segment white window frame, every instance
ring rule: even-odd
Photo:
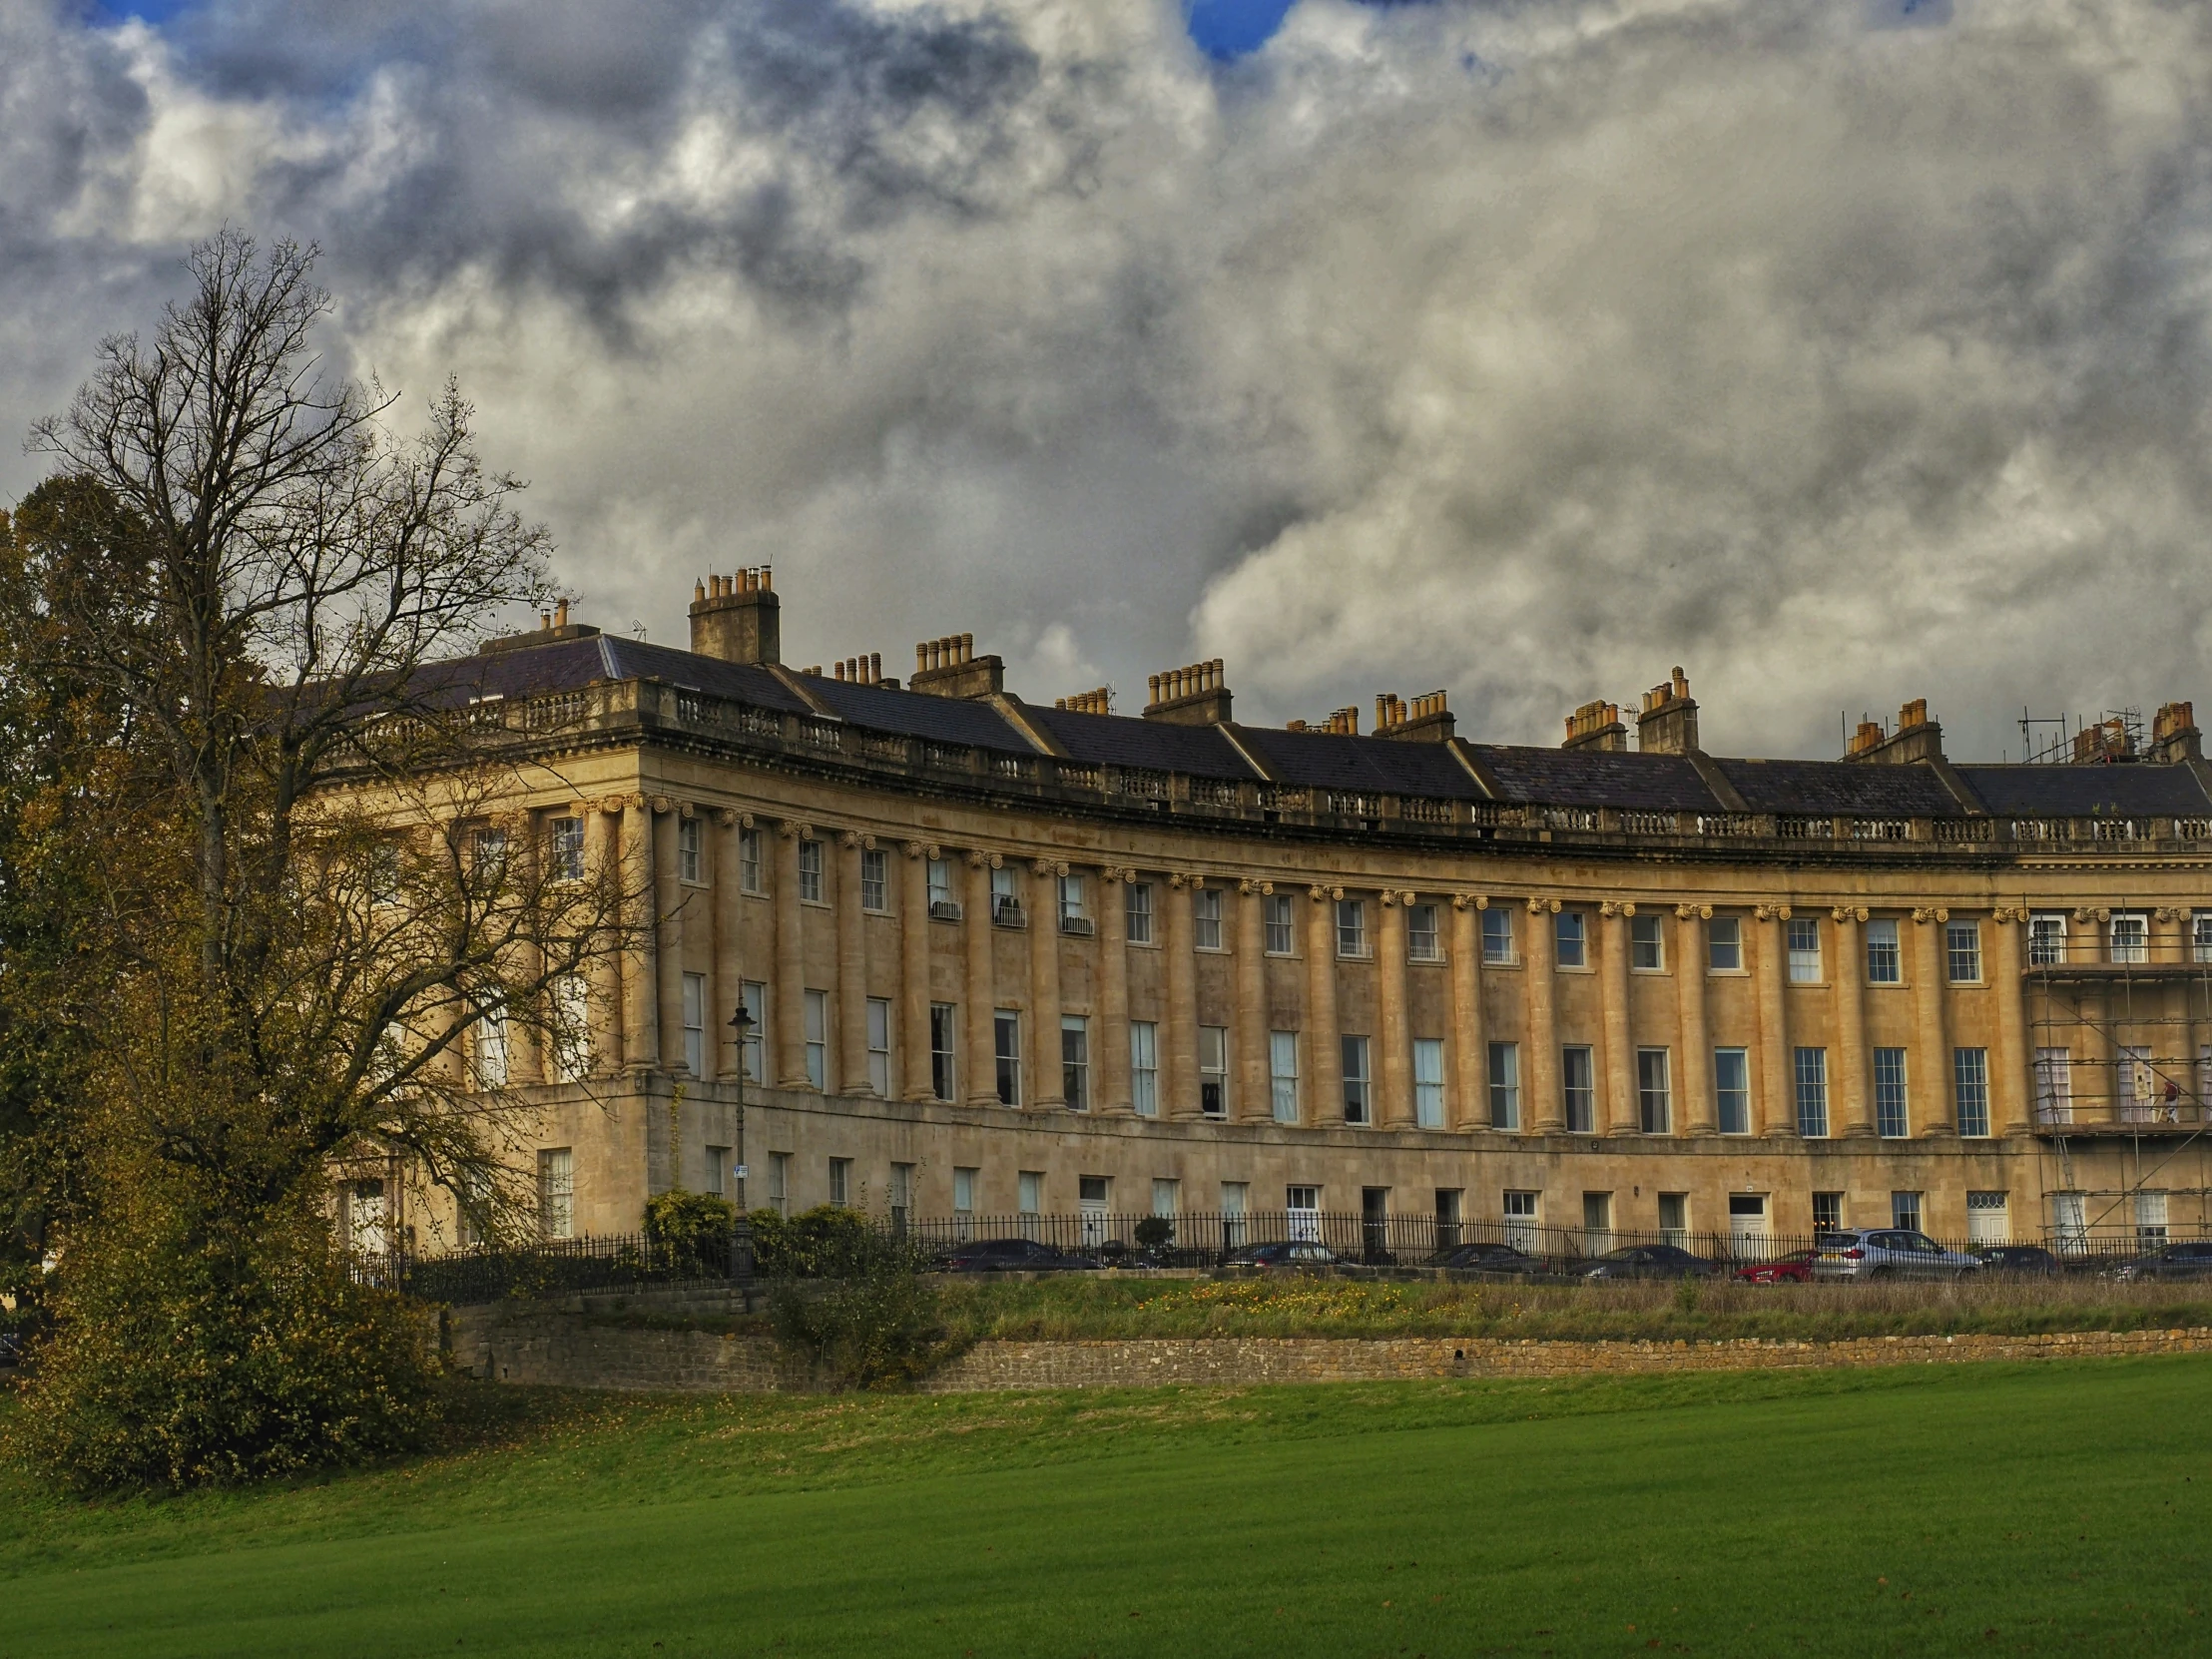
[[[1365,900],[1360,898],[1343,898],[1335,901],[1336,954],[1340,960],[1365,960],[1370,954],[1366,925]]]
[[[2141,965],[2149,963],[2150,919],[2147,913],[2139,911],[2115,911],[2108,920],[2108,960],[2115,964]]]
[[[1438,905],[1431,901],[1405,905],[1407,961],[1419,963],[1441,963],[1444,959],[1441,938]]]
[[[1197,1049],[1201,1116],[1217,1120],[1225,1119],[1229,1114],[1230,1088],[1230,1049],[1228,1028],[1223,1026],[1201,1025],[1197,1031]],[[1210,1091],[1213,1104],[1208,1105]]]
[[[868,1079],[871,1090],[879,1097],[887,1098],[890,1092],[890,1046],[891,1002],[883,998],[868,998],[866,1002],[866,1034]]]
[[[803,993],[803,1034],[806,1070],[810,1083],[817,1092],[828,1093],[827,1067],[829,1016],[829,999],[827,991],[806,989]]]
[[[1060,1021],[1061,1043],[1061,1065],[1064,1104],[1069,1111],[1087,1111],[1091,1103],[1089,1042],[1090,1022],[1086,1016],[1063,1014]]]
[[[1057,876],[1057,921],[1063,931],[1070,922],[1081,923],[1089,921],[1087,905],[1087,879],[1081,872],[1072,872]]]
[[[1556,967],[1573,970],[1586,970],[1589,966],[1589,955],[1587,918],[1581,910],[1569,907],[1555,912],[1552,917],[1554,937],[1554,962]]]
[[[470,1040],[473,1073],[476,1088],[493,1090],[505,1087],[510,1079],[511,1046],[509,1041],[506,1003],[502,1000],[493,1000],[480,1005]]]
[[[860,855],[860,905],[864,912],[881,914],[888,912],[888,851],[881,848],[862,848]]]
[[[1562,1044],[1560,1076],[1563,1118],[1568,1134],[1593,1134],[1597,1132],[1596,1117],[1597,1084],[1594,1046],[1586,1044]]]
[[[1269,1038],[1270,1086],[1270,1105],[1272,1121],[1281,1124],[1297,1124],[1300,1120],[1300,1103],[1299,1033],[1294,1030],[1271,1030]]]
[[[1944,953],[1946,982],[1953,984],[1978,984],[1983,982],[1983,964],[1979,921],[1967,919],[1944,922]]]
[[[1194,949],[1217,952],[1224,949],[1223,906],[1221,888],[1197,887],[1191,893]]]
[[[1157,942],[1154,920],[1156,912],[1154,883],[1147,881],[1131,881],[1124,899],[1126,941],[1132,945],[1155,946]]]
[[[1666,943],[1663,917],[1654,913],[1634,915],[1628,918],[1630,934],[1630,971],[1644,973],[1663,973],[1666,968]]]
[[[1953,1047],[1953,1080],[1954,1124],[1960,1138],[1986,1138],[1991,1134],[1987,1054],[1986,1047]]]
[[[1902,940],[1898,919],[1891,917],[1874,917],[1864,924],[1865,977],[1870,985],[1895,986],[1904,984]]]
[[[840,1207],[849,1207],[851,1203],[851,1177],[854,1161],[851,1157],[830,1157],[828,1163],[829,1203]]]
[[[1723,1046],[1714,1050],[1714,1075],[1716,1122],[1721,1135],[1751,1135],[1752,1129],[1749,1050],[1743,1047]]]
[[[739,862],[740,889],[743,894],[760,895],[765,893],[762,832],[757,828],[741,828],[739,834]]]
[[[1484,966],[1513,966],[1518,962],[1515,946],[1515,935],[1512,910],[1502,906],[1484,907],[1481,913],[1481,953]]]
[[[1824,982],[1820,925],[1817,918],[1793,917],[1784,920],[1787,982],[1793,984],[1820,984]]]
[[[2067,959],[2067,918],[2062,911],[2031,912],[2028,922],[2028,965],[2062,965]]]
[[[1642,1133],[1653,1135],[1672,1134],[1671,1051],[1664,1047],[1644,1046],[1636,1050],[1639,1128]]]
[[[1744,954],[1741,916],[1732,915],[1712,917],[1707,924],[1707,972],[1712,975],[1744,972]],[[1720,959],[1724,942],[1732,959],[1724,964]]]
[[[580,882],[585,876],[585,830],[583,817],[563,813],[546,821],[549,871],[553,881]]]
[[[825,904],[825,842],[819,838],[801,837],[798,841],[796,859],[800,902],[810,904]]]
[[[959,1021],[957,1004],[932,1002],[930,1006],[931,1086],[933,1098],[945,1101],[957,1100],[958,1074]]]
[[[581,1083],[590,1073],[593,1060],[589,986],[582,972],[572,970],[553,977],[548,991],[552,1017],[551,1049],[556,1080],[565,1083]]]
[[[998,1008],[993,1011],[994,1075],[999,1105],[1018,1108],[1023,1102],[1021,1067],[1023,1019],[1018,1009]]]
[[[1490,1126],[1500,1131],[1517,1132],[1521,1126],[1519,1043],[1511,1041],[1490,1041],[1486,1054]]]
[[[1132,1106],[1139,1116],[1156,1118],[1159,1114],[1158,1071],[1158,1022],[1148,1020],[1132,1020],[1129,1025],[1131,1061]]]
[[[541,1149],[538,1154],[538,1184],[539,1236],[546,1239],[567,1239],[575,1236],[574,1200],[575,1196],[573,1148],[568,1147]]]
[[[678,872],[679,879],[683,884],[697,886],[705,885],[704,870],[704,821],[695,816],[679,817],[676,829]]]
[[[1871,1051],[1869,1076],[1875,1111],[1877,1135],[1886,1139],[1910,1139],[1912,1131],[1909,1054],[1904,1046],[1875,1046]],[[1894,1107],[1894,1115],[1886,1116],[1886,1107]],[[1886,1098],[1885,1090],[1893,1091]]]
[[[1374,1079],[1372,1073],[1373,1046],[1368,1035],[1359,1033],[1343,1033],[1340,1038],[1341,1076],[1344,1090],[1345,1120],[1350,1125],[1373,1126],[1375,1119]]]
[[[1415,1038],[1412,1042],[1412,1074],[1415,1127],[1426,1130],[1441,1130],[1444,1126],[1445,1103],[1444,1084],[1444,1044],[1441,1038]]]
[[[1828,1139],[1833,1132],[1826,1046],[1799,1045],[1793,1048],[1791,1068],[1793,1114],[1796,1130],[1802,1139]]]
[[[1501,1194],[1501,1211],[1503,1243],[1526,1254],[1536,1254],[1539,1248],[1539,1234],[1541,1226],[1541,1192],[1506,1188]]]
[[[706,1040],[707,975],[686,972],[681,975],[682,1021],[685,1066],[692,1077],[697,1078],[708,1076]]]
[[[1292,896],[1287,894],[1266,894],[1263,898],[1264,953],[1270,956],[1289,957],[1295,955],[1296,945],[1295,905]]]

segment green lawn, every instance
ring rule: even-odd
[[[65,1504],[0,1478],[0,1659],[96,1654],[631,1654],[1227,1655],[2187,1653],[2212,1648],[2212,1361],[2167,1360],[1812,1374],[988,1396],[641,1401],[471,1391],[489,1443],[315,1486],[103,1506]]]

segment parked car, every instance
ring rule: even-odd
[[[1812,1281],[1815,1252],[1809,1249],[1791,1252],[1767,1262],[1747,1265],[1737,1269],[1733,1276],[1734,1280],[1755,1284],[1806,1283]]]
[[[2192,1279],[2212,1276],[2212,1241],[2169,1244],[2159,1250],[2120,1264],[2108,1271],[2108,1276],[2116,1280]]]
[[[958,1247],[940,1259],[938,1266],[946,1272],[989,1272],[1008,1271],[1049,1272],[1092,1269],[1097,1264],[1088,1258],[1067,1253],[1036,1241],[1018,1237],[977,1241]]]
[[[1501,1243],[1471,1242],[1445,1248],[1430,1257],[1427,1265],[1448,1270],[1520,1275],[1542,1272],[1543,1262],[1512,1246]]]
[[[1624,1246],[1598,1256],[1582,1269],[1582,1277],[1594,1280],[1637,1279],[1673,1280],[1712,1277],[1721,1272],[1716,1264],[1679,1247],[1661,1244]]]
[[[1339,1259],[1326,1245],[1310,1241],[1277,1241],[1250,1245],[1230,1253],[1222,1264],[1229,1267],[1302,1268],[1334,1265]]]
[[[1987,1246],[1972,1252],[1981,1262],[1984,1272],[2015,1277],[2046,1278],[2057,1277],[2062,1270],[2059,1260],[2046,1248],[2030,1245]]]
[[[1981,1271],[1982,1263],[1973,1256],[1946,1250],[1916,1230],[1892,1228],[1846,1230],[1823,1236],[1817,1241],[1814,1270],[1817,1279],[1859,1281],[1889,1278],[1934,1278],[1956,1277]]]

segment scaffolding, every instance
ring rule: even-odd
[[[2063,1248],[2130,1241],[2150,1247],[2173,1237],[2212,1235],[2208,1158],[2212,1150],[2212,914],[2165,908],[2082,907],[2029,911],[2025,982],[2031,1038],[2032,1124],[2045,1161],[2046,1236]]]

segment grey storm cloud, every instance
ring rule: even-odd
[[[1826,753],[1838,720],[1928,694],[1959,753],[1995,754],[2019,709],[2088,711],[2206,693],[2212,180],[2212,18],[2151,0],[1961,0],[1950,8],[1772,0],[1515,0],[1382,8],[1304,0],[1266,50],[1226,67],[1195,53],[1173,0],[640,0],[351,5],[214,0],[164,29],[94,28],[39,0],[0,1],[0,386],[18,427],[64,400],[102,331],[142,324],[176,278],[181,249],[225,221],[324,247],[337,355],[416,393],[457,371],[496,461],[526,475],[588,616],[677,638],[694,575],[747,562],[778,565],[790,654],[805,662],[970,630],[1039,698],[1219,654],[1248,718],[1310,716],[1367,693],[1450,687],[1465,731],[1550,743],[1566,707],[1691,671],[1714,746],[1750,753]],[[0,495],[32,481],[31,459],[3,459]]]

